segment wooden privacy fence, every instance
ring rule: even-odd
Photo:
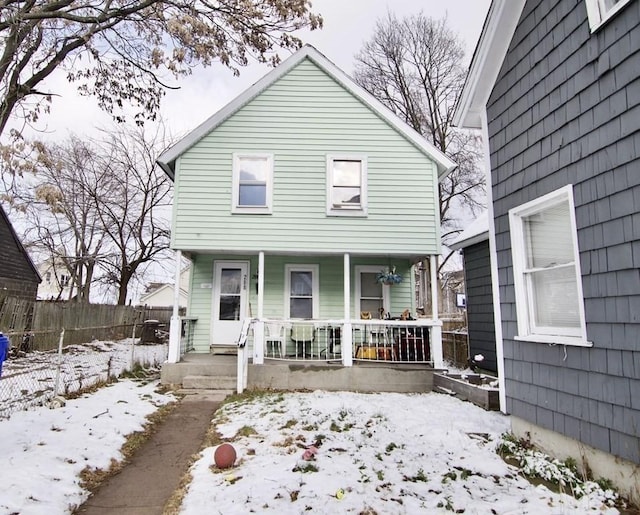
[[[173,308],[152,308],[144,306],[124,306],[67,302],[32,301],[3,296],[0,300],[0,330],[9,336],[14,347],[18,347],[24,341],[30,350],[50,350],[56,348],[60,331],[65,328],[65,343],[70,344],[78,344],[90,342],[94,340],[113,340],[132,336],[135,325],[136,329],[136,336],[140,336],[144,320],[156,320],[168,327]]]
[[[443,325],[442,339],[443,351],[443,357],[445,361],[450,363],[459,368],[466,368],[469,364],[469,352],[468,337],[465,316],[460,316],[442,315]]]

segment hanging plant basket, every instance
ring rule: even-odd
[[[398,284],[402,282],[403,278],[400,274],[396,273],[396,268],[395,266],[390,269],[388,268],[384,270],[377,274],[376,279],[377,282],[382,284],[391,285]]]

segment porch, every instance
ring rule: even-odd
[[[243,389],[248,387],[269,388],[286,390],[311,389],[366,391],[417,392],[431,391],[433,375],[442,359],[441,336],[441,321],[428,319],[408,320],[320,320],[246,319],[233,354],[195,353],[190,342],[197,319],[184,317],[179,359],[174,363],[165,363],[162,370],[162,381],[166,384],[181,384],[184,388]]]

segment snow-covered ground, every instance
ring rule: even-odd
[[[133,344],[132,338],[118,341],[94,341],[86,344],[65,346],[61,356],[55,351],[34,351],[23,356],[5,361],[0,386],[0,419],[22,409],[45,404],[56,394],[68,394],[87,387],[111,377],[117,377],[139,364],[147,368],[160,366],[167,356],[168,348],[166,344],[146,345]]]
[[[518,470],[506,464],[495,452],[498,437],[509,429],[509,418],[441,394],[405,395],[312,392],[267,395],[248,402],[227,405],[216,414],[217,428],[222,437],[232,439],[238,456],[235,468],[223,471],[212,466],[215,447],[204,450],[192,470],[193,479],[183,504],[185,515],[249,513],[299,514],[303,513],[408,514],[424,513],[517,514],[618,513],[615,509],[604,506],[602,491],[597,491],[578,500],[568,495],[554,493],[543,486],[536,487],[518,475]],[[304,459],[305,452],[314,456],[308,461]]]
[[[217,412],[214,422],[222,437],[231,439],[238,456],[235,467],[222,471],[212,466],[215,447],[205,449],[191,470],[193,479],[183,502],[183,515],[254,513],[300,514],[304,513],[405,514],[427,513],[522,514],[618,513],[603,505],[602,491],[595,491],[579,499],[530,484],[496,454],[495,447],[500,435],[509,429],[509,418],[441,394],[364,394],[318,391],[306,393],[270,393],[227,405]],[[157,384],[123,380],[71,401],[57,409],[40,408],[14,414],[10,419],[0,421],[0,486],[0,514],[34,515],[70,513],[89,496],[80,486],[78,476],[85,467],[107,468],[112,458],[121,459],[119,450],[129,433],[141,429],[146,416],[174,397],[154,392]]]
[[[42,408],[14,413],[10,419],[0,421],[0,454],[2,461],[0,468],[0,514],[46,515],[70,513],[88,497],[88,492],[80,487],[79,473],[86,467],[108,469],[112,459],[121,460],[120,450],[128,434],[142,429],[146,416],[154,412],[158,407],[174,399],[172,395],[161,395],[156,393],[157,381],[149,384],[128,380],[124,380],[102,388],[95,392],[67,402],[65,407],[54,409]]]

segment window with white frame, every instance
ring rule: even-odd
[[[389,287],[377,281],[377,277],[383,266],[358,266],[355,268],[356,276],[355,286],[356,290],[355,298],[356,304],[355,309],[355,313],[370,312],[373,318],[379,318],[381,309],[386,313],[390,310],[389,293]]]
[[[365,156],[341,155],[327,155],[327,214],[343,216],[362,216],[366,214],[367,206],[367,161]]]
[[[318,317],[319,313],[319,269],[317,265],[286,265],[285,270],[285,287],[286,317],[296,319],[313,319]]]
[[[272,209],[273,158],[272,154],[233,154],[233,188],[232,213],[271,213]]]
[[[592,32],[596,30],[611,18],[627,4],[632,0],[585,0],[589,21],[590,28]]]
[[[581,280],[573,199],[573,189],[570,185],[509,211],[512,249],[514,281],[518,324],[518,339],[564,344],[587,345]]]

